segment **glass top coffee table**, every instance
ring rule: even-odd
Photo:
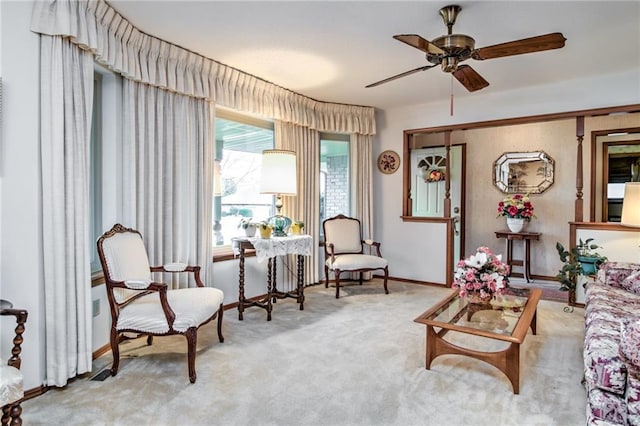
[[[530,327],[536,335],[536,325],[537,305],[542,293],[541,289],[521,289],[512,287],[507,289],[503,295],[498,295],[487,305],[470,304],[458,295],[458,290],[454,290],[451,294],[414,320],[426,325],[426,369],[429,370],[433,360],[440,355],[453,354],[463,355],[484,361],[496,367],[506,375],[512,384],[514,393],[519,394],[519,361],[520,345],[524,340]],[[450,331],[459,332],[481,337],[509,342],[507,349],[495,352],[485,352],[462,347],[445,340],[444,336]]]

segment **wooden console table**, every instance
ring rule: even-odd
[[[243,313],[245,308],[255,306],[265,309],[267,313],[267,321],[271,320],[272,305],[277,299],[288,298],[295,298],[300,305],[300,310],[304,310],[304,256],[311,256],[312,244],[312,237],[308,235],[296,235],[284,237],[272,237],[268,239],[254,238],[233,238],[233,245],[238,248],[239,260],[239,293],[238,302],[239,320],[243,320]],[[245,279],[245,253],[246,249],[254,249],[259,262],[267,261],[267,292],[264,298],[257,300],[247,300],[244,293]],[[289,254],[297,254],[296,289],[291,291],[281,291],[277,289],[277,256],[282,256]]]
[[[506,238],[506,263],[510,266],[512,271],[513,266],[522,266],[523,270],[523,274],[526,281],[528,284],[530,281],[530,240],[540,240],[541,233],[533,232],[522,232],[516,233],[509,231],[496,231],[495,234],[497,238]],[[513,241],[515,240],[524,241],[524,255],[522,260],[513,260]]]

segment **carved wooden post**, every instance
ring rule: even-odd
[[[451,137],[451,130],[445,132],[445,196],[443,210],[444,208],[444,217],[451,217],[451,210],[450,187],[451,186],[450,179],[450,159]]]
[[[578,144],[577,147],[577,160],[576,189],[575,212],[575,216],[574,218],[576,222],[583,222],[583,208],[584,204],[583,195],[583,146],[582,144],[584,136],[584,116],[576,116],[576,136]]]

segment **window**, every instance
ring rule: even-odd
[[[241,219],[251,219],[255,221],[265,220],[273,214],[273,196],[259,193],[259,184],[261,177],[262,150],[274,148],[274,134],[272,122],[218,110],[215,124],[216,142],[216,152],[215,156],[217,176],[216,191],[213,202],[214,236],[214,246],[230,246],[232,237],[244,235],[244,230],[238,227]]]
[[[321,133],[320,138],[320,225],[326,219],[334,216],[338,214],[350,215],[350,178],[349,135]],[[320,228],[320,235],[324,233]]]

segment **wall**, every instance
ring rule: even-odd
[[[504,243],[496,239],[493,231],[504,228],[504,219],[497,219],[495,212],[498,202],[504,195],[492,185],[492,164],[505,151],[521,151],[544,150],[556,160],[556,183],[542,195],[533,197],[538,218],[530,224],[530,230],[543,232],[541,247],[534,246],[532,274],[553,276],[559,264],[555,252],[555,241],[568,243],[569,233],[568,222],[574,219],[576,159],[575,120],[562,120],[542,125],[535,124],[469,131],[453,132],[452,143],[467,142],[466,254],[480,245],[488,245],[499,252],[504,252]],[[496,92],[493,85],[481,91],[456,98],[454,117],[449,116],[449,103],[443,102],[379,111],[377,115],[378,131],[375,140],[374,159],[382,151],[391,149],[401,154],[403,150],[403,131],[407,130],[499,119],[634,104],[640,104],[640,85],[636,69],[625,73],[568,81],[562,84],[530,88],[515,92]],[[383,242],[384,254],[389,260],[391,276],[444,283],[445,277],[440,252],[443,248],[441,241],[433,238],[434,224],[403,222],[400,217],[402,213],[402,171],[390,175],[374,172],[376,238]],[[584,155],[584,184],[585,214],[588,219],[590,162],[590,132],[596,129],[626,127],[640,124],[638,116],[617,115],[590,118],[585,122]]]
[[[2,1],[1,6],[0,38],[2,57],[3,98],[2,115],[2,144],[0,148],[1,213],[0,218],[0,296],[12,301],[16,307],[27,309],[29,313],[24,339],[22,358],[26,389],[42,385],[44,374],[45,323],[43,315],[44,303],[43,298],[40,197],[39,117],[39,38],[29,31],[32,3],[28,2],[10,2]],[[7,317],[3,317],[1,348],[3,359],[8,356],[13,329],[5,327]]]

